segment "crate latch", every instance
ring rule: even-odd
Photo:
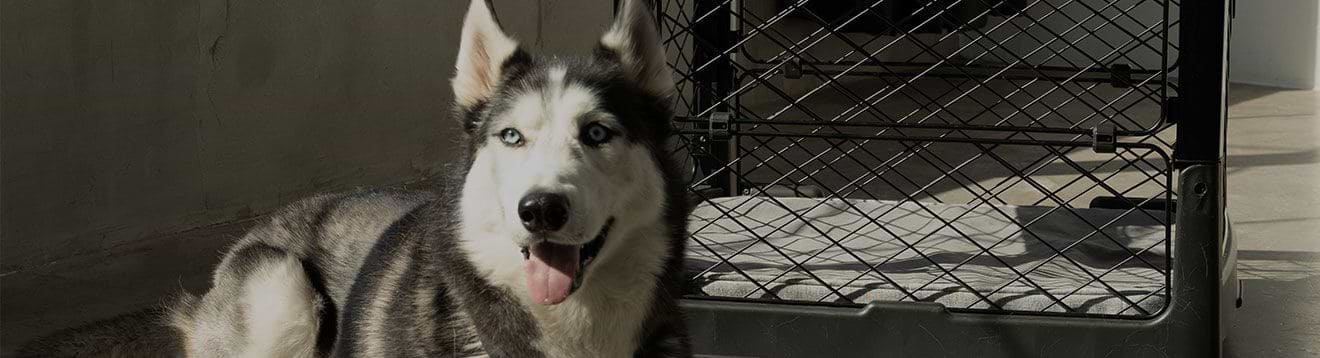
[[[730,137],[729,124],[733,115],[729,112],[712,112],[708,118],[708,133],[710,139],[719,141],[728,140]]]
[[[1116,145],[1117,139],[1115,133],[1115,128],[1113,124],[1109,123],[1104,123],[1092,128],[1093,149],[1097,153],[1114,153],[1116,149]]]

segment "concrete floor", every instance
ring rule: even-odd
[[[1233,85],[1229,142],[1229,209],[1235,224],[1240,252],[1239,276],[1244,280],[1245,305],[1238,312],[1227,351],[1231,357],[1320,357],[1320,306],[1313,303],[1320,300],[1320,109],[1320,92],[1283,90]],[[22,271],[0,273],[0,357],[10,357],[21,343],[59,329],[136,310],[158,303],[183,288],[197,293],[205,288],[209,271],[226,245],[241,234],[248,223],[240,222],[138,241],[106,252],[69,258]]]
[[[1244,302],[1230,336],[1229,349],[1233,357],[1320,357],[1320,289],[1320,108],[1320,91],[1282,91],[1259,87],[1233,86],[1228,145],[1228,199],[1229,211],[1239,242],[1239,277],[1244,280]]]

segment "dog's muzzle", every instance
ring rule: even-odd
[[[533,302],[551,305],[561,303],[581,286],[587,267],[591,264],[602,249],[614,221],[611,217],[592,240],[582,245],[569,245],[554,243],[547,240],[541,240],[521,249],[524,257],[524,268],[528,293]]]

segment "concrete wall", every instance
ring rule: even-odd
[[[346,1],[285,0],[4,0],[0,33],[0,85],[0,274],[80,254],[98,252],[153,236],[257,215],[312,192],[415,181],[436,173],[450,156],[456,131],[449,114],[449,83],[465,0]],[[530,48],[558,52],[588,50],[610,16],[610,2],[589,0],[532,2],[505,0],[494,5],[507,28]]]
[[[1320,70],[1320,0],[1239,0],[1236,8],[1230,53],[1230,79],[1234,82],[1298,89],[1315,89],[1319,83],[1316,78]]]

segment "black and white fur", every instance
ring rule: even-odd
[[[453,85],[457,113],[466,134],[462,158],[451,167],[454,178],[433,193],[379,191],[317,196],[288,206],[254,228],[228,252],[214,274],[212,288],[200,297],[187,296],[171,312],[169,324],[176,328],[189,357],[312,357],[316,356],[679,357],[691,355],[677,302],[688,206],[675,164],[663,149],[670,135],[672,81],[649,9],[641,0],[625,2],[592,56],[583,57],[535,57],[502,32],[486,0],[473,0],[466,16]],[[523,267],[527,248],[548,243],[599,250],[582,268],[571,295],[554,305],[530,299]],[[534,233],[519,219],[519,199],[533,192],[554,192],[571,202],[563,227],[551,233]],[[605,143],[583,142],[587,126],[604,126],[612,136]],[[515,129],[522,141],[512,144],[501,135]]]

